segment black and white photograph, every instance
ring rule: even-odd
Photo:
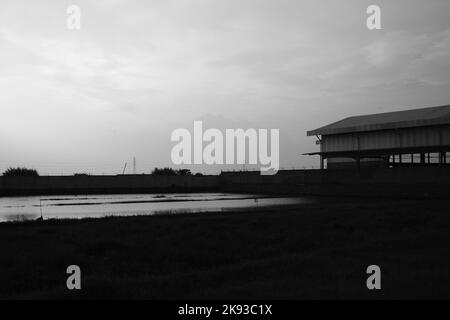
[[[161,307],[166,318],[189,319],[245,318],[264,319],[280,316],[283,302],[286,308],[306,300],[450,300],[450,0],[114,0],[0,0],[0,300],[142,300]]]

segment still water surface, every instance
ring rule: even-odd
[[[299,204],[311,202],[313,200],[297,197],[281,198],[252,195],[221,193],[196,193],[194,194],[133,194],[111,195],[67,196],[43,196],[21,197],[8,197],[0,198],[0,222],[33,220],[39,218],[42,210],[43,219],[89,218],[96,218],[108,216],[121,216],[200,212],[212,212],[261,207]]]

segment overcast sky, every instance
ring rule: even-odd
[[[318,159],[300,155],[317,149],[314,138],[306,137],[307,131],[351,115],[392,111],[416,107],[450,104],[450,0],[344,0],[156,0],[98,0],[46,1],[2,0],[0,13],[0,172],[11,166],[35,167],[42,174],[71,174],[75,172],[115,174],[120,172],[125,162],[131,167],[132,158],[136,155],[138,172],[150,172],[154,166],[171,166],[170,151],[174,144],[170,140],[171,131],[178,128],[192,129],[194,120],[203,120],[206,127],[228,128],[280,128],[281,167],[317,167]],[[382,30],[369,31],[366,27],[366,7],[377,3],[382,9]],[[81,30],[67,30],[67,6],[77,4],[82,10]]]

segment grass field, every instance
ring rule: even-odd
[[[232,299],[375,298],[450,298],[450,201],[365,200],[343,199],[336,201],[331,199],[297,207],[264,209],[254,212],[199,214],[52,221],[0,224],[0,298],[87,298],[214,299]],[[382,272],[382,291],[369,291],[366,287],[366,267],[373,264],[380,265]],[[82,291],[70,291],[66,289],[66,267],[74,264],[80,266],[82,271]]]

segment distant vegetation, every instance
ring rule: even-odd
[[[22,168],[18,167],[16,168],[8,168],[4,173],[3,171],[3,176],[39,176],[37,170],[23,167]]]
[[[85,173],[74,173],[74,176],[88,176],[91,174]]]
[[[167,167],[165,168],[155,168],[152,172],[151,174],[154,175],[177,176],[191,175],[191,171],[188,169],[175,169]]]

